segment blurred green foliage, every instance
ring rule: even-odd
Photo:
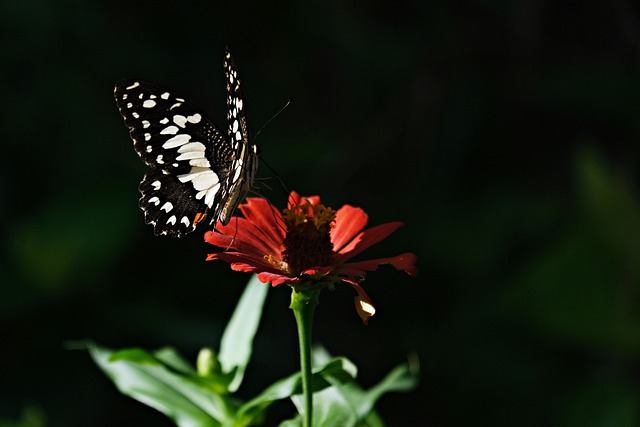
[[[359,381],[367,388],[411,351],[420,357],[423,375],[420,388],[412,394],[383,397],[378,411],[389,424],[528,426],[635,426],[640,424],[639,193],[640,9],[626,0],[611,3],[506,1],[500,2],[224,2],[186,1],[90,2],[29,0],[21,2],[0,1],[2,124],[0,302],[0,417],[17,425],[75,426],[171,425],[159,414],[118,394],[84,353],[65,350],[67,340],[90,338],[114,348],[136,346],[152,349],[171,344],[193,360],[199,347],[216,343],[247,278],[224,265],[204,262],[207,248],[199,231],[181,240],[156,239],[137,208],[137,185],[144,171],[111,98],[113,85],[119,78],[137,76],[171,87],[202,107],[213,121],[223,127],[225,114],[222,58],[225,46],[231,47],[245,85],[250,125],[255,134],[291,95],[293,103],[256,138],[264,157],[290,187],[304,194],[318,194],[333,208],[348,203],[365,208],[373,224],[402,219],[406,225],[370,252],[384,257],[411,250],[418,255],[421,277],[413,280],[383,268],[364,283],[379,312],[365,329],[354,313],[349,288],[325,294],[318,309],[315,337],[334,354],[347,356],[359,366]],[[238,391],[250,396],[297,367],[296,337],[286,291],[271,289],[248,377],[255,379]],[[276,204],[285,203],[279,184],[274,178],[259,190]],[[263,166],[260,176],[274,175]]]

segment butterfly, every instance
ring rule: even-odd
[[[250,142],[241,84],[235,63],[230,53],[226,51],[224,61],[224,70],[226,81],[228,130],[224,134],[207,119],[199,109],[174,93],[155,84],[137,79],[124,79],[115,85],[114,94],[116,103],[133,140],[134,149],[149,168],[139,186],[141,208],[144,212],[145,222],[153,226],[155,234],[179,237],[193,231],[198,223],[210,215],[210,225],[219,222],[226,225],[242,197],[252,187],[258,166],[258,148]]]

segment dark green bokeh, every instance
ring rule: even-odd
[[[222,60],[225,45],[231,48],[243,79],[250,123],[254,133],[292,96],[294,102],[256,138],[264,157],[290,187],[304,194],[319,194],[333,208],[348,203],[366,208],[372,224],[401,219],[407,225],[369,252],[372,257],[416,252],[422,274],[416,280],[384,267],[364,283],[379,312],[364,328],[351,305],[352,291],[344,287],[321,296],[314,336],[334,354],[345,355],[359,364],[361,383],[368,387],[412,352],[420,358],[424,378],[417,392],[384,397],[378,408],[389,424],[528,426],[634,426],[640,424],[640,308],[640,203],[637,189],[640,139],[640,9],[630,2],[599,3],[514,1],[474,2],[165,2],[4,1],[0,3],[2,159],[0,186],[2,231],[0,267],[0,419],[52,426],[171,426],[163,416],[119,394],[83,351],[67,351],[65,342],[88,338],[112,347],[173,345],[193,359],[199,348],[216,342],[249,276],[231,272],[224,263],[204,263],[203,229],[181,240],[155,238],[137,207],[137,185],[144,171],[112,100],[112,86],[119,78],[136,76],[157,82],[187,96],[223,127],[225,114]],[[272,289],[242,394],[249,396],[297,368],[296,337],[286,289]],[[262,192],[280,205],[285,200],[275,179]],[[261,177],[274,175],[263,166]]]

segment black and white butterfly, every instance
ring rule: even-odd
[[[209,215],[213,225],[218,221],[224,224],[228,223],[243,194],[251,189],[258,165],[257,147],[250,142],[241,85],[234,61],[227,50],[224,61],[224,70],[226,78],[228,132],[223,134],[194,106],[172,92],[154,84],[136,79],[126,79],[117,83],[114,91],[116,103],[134,142],[134,148],[142,160],[150,167],[139,186],[141,194],[140,206],[144,213],[146,223],[153,225],[155,234],[179,237],[194,230],[197,224]]]

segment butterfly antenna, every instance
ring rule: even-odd
[[[235,242],[236,237],[238,232],[238,218],[234,216],[230,218],[232,219],[230,220],[235,221],[235,229],[234,234],[231,240],[227,246],[222,252],[227,252],[231,249]],[[214,225],[214,232],[217,231]]]
[[[290,105],[292,101],[292,97],[289,97],[286,102],[280,109],[277,113],[272,116],[260,129],[255,135],[254,138],[255,140],[265,128]]]
[[[271,210],[274,221],[282,230],[286,232],[286,227],[283,220],[282,216],[278,216],[277,217],[276,212],[278,212],[277,208],[270,202],[269,198],[268,198],[259,192],[255,191],[255,189],[250,190],[250,194],[257,196],[264,199],[269,203],[270,209]]]
[[[265,160],[261,157],[260,158],[260,162],[266,166],[273,174],[273,175],[279,182],[281,186],[284,191],[287,198],[289,197],[290,192],[289,190],[282,179],[274,168]]]

